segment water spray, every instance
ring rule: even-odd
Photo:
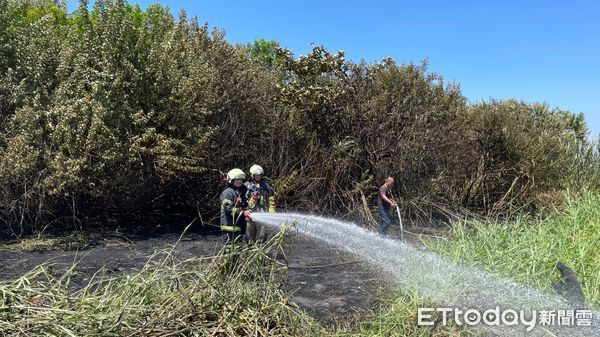
[[[300,234],[339,248],[353,254],[362,260],[377,268],[394,281],[398,288],[404,291],[415,292],[424,298],[438,305],[457,308],[485,310],[496,307],[513,310],[559,310],[568,308],[568,303],[561,297],[479,269],[467,264],[450,261],[422,248],[414,247],[406,242],[390,239],[352,223],[313,215],[294,213],[254,213],[253,217],[255,221],[277,228],[282,224],[294,224]],[[546,336],[550,335],[565,336],[600,337],[600,314],[594,310],[594,321],[591,326],[544,326],[539,324],[529,334],[523,326],[478,326],[487,333],[502,336],[524,335],[533,336]]]

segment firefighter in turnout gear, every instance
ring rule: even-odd
[[[246,231],[246,221],[251,218],[251,211],[245,210],[248,206],[247,199],[247,191],[244,184],[245,176],[243,171],[237,168],[229,171],[227,175],[227,179],[228,185],[224,191],[220,194],[221,208],[221,214],[220,218],[221,230],[224,234],[227,243],[231,243],[241,241]]]
[[[264,171],[260,165],[253,165],[250,169],[251,180],[246,182],[245,185],[247,192],[248,208],[254,212],[259,211],[273,213],[275,212],[275,199],[273,191],[267,182],[262,179],[263,177]],[[259,240],[263,241],[266,239],[266,235],[264,226],[260,226],[252,221],[248,221],[247,236],[252,240]]]

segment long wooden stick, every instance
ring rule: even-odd
[[[396,208],[399,219],[400,227],[401,239],[403,242],[403,235],[404,233],[402,220],[399,207],[400,206],[396,205]]]

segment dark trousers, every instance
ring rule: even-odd
[[[224,243],[229,244],[236,242],[243,242],[246,232],[246,226],[247,226],[246,222],[244,218],[238,220],[237,226],[240,227],[241,231],[236,232],[226,231],[222,231],[222,235]]]
[[[379,209],[379,214],[381,219],[381,223],[379,231],[380,234],[385,235],[386,235],[390,224],[389,212],[390,208],[388,205],[384,204]]]

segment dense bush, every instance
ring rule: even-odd
[[[253,163],[261,163],[274,183],[281,207],[356,215],[365,200],[371,202],[376,187],[387,174],[397,177],[400,195],[408,212],[456,211],[462,209],[491,214],[503,213],[511,206],[537,206],[556,201],[553,192],[570,187],[598,188],[598,150],[586,140],[586,127],[582,116],[540,105],[509,100],[467,104],[457,83],[446,84],[441,76],[427,71],[427,65],[399,65],[389,58],[375,64],[347,62],[343,52],[333,53],[319,46],[300,58],[273,42],[259,40],[248,46],[228,44],[222,31],[210,30],[182,12],[176,20],[164,6],[152,5],[145,11],[120,1],[97,1],[89,13],[86,0],[73,15],[53,1],[0,0],[0,211],[4,228],[19,233],[81,224],[91,217],[185,212],[211,219],[218,211],[217,195],[222,187],[221,174],[234,166],[246,169]]]

